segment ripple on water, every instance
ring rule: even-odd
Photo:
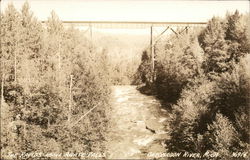
[[[128,98],[126,97],[119,97],[121,98],[117,98],[116,102],[123,102],[128,100]]]
[[[160,152],[165,150],[164,146],[161,143],[165,137],[166,133],[163,128],[165,119],[159,113],[159,109],[160,103],[151,96],[147,96],[142,94],[136,90],[135,86],[113,86],[113,95],[111,107],[112,108],[111,112],[112,112],[111,120],[115,124],[111,127],[111,131],[108,135],[107,147],[110,154],[107,158],[114,159],[121,158],[126,159],[133,158],[131,159],[140,158],[145,158],[148,152]],[[156,131],[154,135],[147,127]]]
[[[145,137],[136,139],[133,140],[134,143],[140,146],[146,146],[150,143],[154,141],[155,137],[151,135],[146,135]]]

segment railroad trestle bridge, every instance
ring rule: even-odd
[[[148,28],[149,30],[150,42],[147,49],[150,49],[150,53],[152,58],[152,70],[154,73],[155,63],[155,53],[154,48],[155,44],[159,41],[161,37],[166,31],[171,30],[176,36],[177,37],[183,33],[187,33],[189,28],[200,27],[205,27],[207,24],[207,22],[173,22],[145,21],[62,21],[62,24],[67,27],[73,26],[76,27],[83,27],[87,28],[86,32],[87,30],[89,32],[91,40],[92,40],[92,28],[103,29],[144,29]],[[154,35],[153,30],[153,29],[157,27],[158,27],[162,28],[162,32],[158,35]],[[43,24],[47,23],[45,22],[47,21],[42,21]]]

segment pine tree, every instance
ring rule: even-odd
[[[10,82],[17,81],[17,77],[18,59],[20,53],[19,52],[18,47],[19,49],[20,35],[20,15],[18,11],[14,8],[13,4],[9,4],[2,16],[1,27],[1,53],[2,61],[3,73],[6,77],[4,78],[6,82]]]
[[[53,10],[51,13],[51,17],[48,18],[47,25],[47,30],[50,35],[59,35],[61,34],[63,30],[63,26],[62,23],[59,18]]]
[[[247,28],[247,24],[243,21],[243,17],[239,12],[237,9],[234,14],[230,15],[227,15],[227,22],[226,26],[227,26],[225,34],[225,39],[227,42],[229,47],[228,49],[228,53],[230,56],[227,61],[230,62],[230,61],[234,61],[237,63],[239,62],[240,58],[241,57],[245,55],[250,53],[250,45],[249,41],[247,37],[247,31],[246,33]]]
[[[22,33],[22,39],[24,44],[23,44],[27,49],[30,54],[28,57],[30,59],[39,57],[39,52],[41,48],[41,41],[43,32],[41,23],[37,21],[37,20],[33,15],[33,14],[30,10],[29,4],[26,1],[23,6],[21,12],[21,23],[23,28]],[[26,44],[25,42],[26,40]]]
[[[55,79],[57,83],[57,85],[60,85],[61,83],[61,69],[62,63],[61,65],[62,57],[62,42],[64,30],[62,23],[59,18],[55,13],[53,10],[51,13],[51,17],[48,18],[47,25],[47,32],[48,34],[46,40],[47,40],[49,41],[48,46],[48,51],[50,55],[53,67],[56,71],[56,77]]]
[[[20,74],[22,78],[22,82],[21,82],[24,87],[26,92],[29,92],[29,89],[32,84],[34,85],[34,83],[39,81],[39,79],[35,79],[35,77],[38,77],[39,71],[38,73],[38,68],[41,57],[41,53],[42,33],[43,33],[41,24],[35,18],[30,10],[29,4],[26,1],[23,6],[21,12],[21,20],[20,39],[19,50],[22,55],[20,59],[21,67]]]
[[[226,42],[224,38],[225,36],[225,26],[222,20],[218,19],[220,18],[213,17],[208,23],[207,27],[205,28],[199,36],[199,42],[205,53],[205,59],[203,69],[204,67],[205,73],[219,73],[227,71],[229,67],[226,63],[226,62],[229,57],[227,50],[228,47]]]

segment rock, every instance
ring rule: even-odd
[[[146,128],[146,129],[150,131],[155,134],[156,132],[156,131],[150,128],[149,129],[147,125]]]

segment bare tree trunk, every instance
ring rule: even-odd
[[[151,54],[152,68],[151,67],[152,71],[152,78],[151,76],[152,80],[151,80],[153,84],[154,78],[154,66],[155,68],[154,61],[154,51],[153,36],[153,26],[151,26],[150,31],[150,46]]]
[[[17,78],[16,79],[17,75],[17,58],[16,51],[14,51],[14,82],[16,82]]]
[[[58,58],[58,64],[59,74],[59,78],[60,78],[61,64],[61,52],[60,54],[61,50],[61,46],[60,41],[59,39],[59,45]]]
[[[73,75],[70,75],[70,91],[69,104],[68,118],[69,125],[70,123],[71,118],[72,106],[72,85],[73,81],[72,83],[73,79]]]
[[[1,106],[3,106],[4,98],[4,77],[5,77],[3,72],[2,76],[1,87]]]
[[[90,23],[89,27],[90,35],[90,52],[94,51],[93,50],[93,45],[92,32],[92,25]]]
[[[14,51],[14,82],[17,82],[17,55],[18,57],[17,53],[19,49],[19,37],[20,39],[19,35],[20,36],[18,32],[17,34],[17,40],[15,46],[16,47]]]
[[[58,44],[58,75],[57,73],[58,79],[58,87],[59,95],[60,95],[63,93],[61,92],[62,90],[61,86],[62,88],[62,83],[61,70],[61,46],[60,37],[59,35]]]

